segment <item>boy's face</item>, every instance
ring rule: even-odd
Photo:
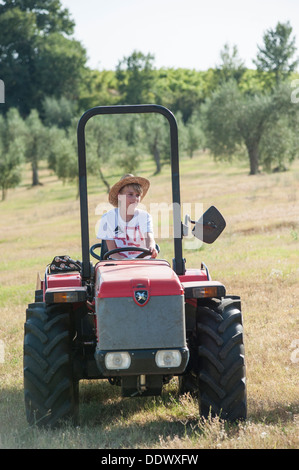
[[[133,214],[135,209],[140,201],[140,197],[141,197],[140,193],[135,190],[133,186],[129,185],[125,185],[120,191],[119,193],[119,197],[122,206],[125,201],[126,213],[129,214]]]

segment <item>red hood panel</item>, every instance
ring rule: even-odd
[[[76,272],[71,272],[69,273],[63,273],[51,274],[47,276],[47,287],[50,288],[54,288],[75,287],[80,287],[82,284],[81,276],[80,273]]]
[[[150,260],[133,260],[119,262],[115,261],[111,262],[102,262],[97,264],[96,271],[96,297],[106,298],[125,297],[132,297],[136,290],[146,290],[150,296],[179,295],[183,295],[183,289],[180,281],[178,277],[167,262]]]

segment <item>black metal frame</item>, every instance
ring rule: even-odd
[[[173,213],[174,235],[174,256],[173,265],[174,271],[178,274],[184,274],[185,270],[184,261],[182,257],[182,228],[181,219],[180,196],[179,165],[178,138],[178,130],[176,120],[172,112],[163,106],[146,104],[147,105],[129,105],[107,106],[100,106],[89,109],[80,118],[77,129],[78,149],[79,177],[80,204],[81,218],[82,267],[82,275],[83,279],[89,279],[91,274],[91,270],[89,248],[89,231],[88,208],[87,180],[86,161],[85,126],[89,119],[96,115],[118,114],[157,113],[164,115],[168,120],[170,127],[171,161],[172,183]]]

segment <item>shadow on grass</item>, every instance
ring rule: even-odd
[[[198,416],[194,416],[194,402],[189,404],[190,410],[184,410],[176,391],[163,391],[161,396],[153,397],[144,397],[122,398],[119,386],[111,386],[107,381],[98,383],[85,383],[80,390],[80,428],[92,429],[101,435],[102,445],[115,448],[128,447],[134,448],[159,446],[161,440],[171,439],[175,437],[180,439],[190,433],[198,421]]]
[[[283,404],[276,402],[266,406],[262,406],[261,404],[254,405],[254,411],[250,413],[248,417],[252,421],[256,423],[263,423],[267,425],[286,425],[292,422],[296,419],[299,414],[299,401],[293,403]]]
[[[142,448],[160,448],[167,443],[179,442],[179,448],[191,442],[195,442],[203,435],[210,432],[211,423],[202,421],[199,415],[197,401],[188,395],[180,396],[173,385],[166,386],[160,397],[147,397],[125,398],[121,397],[120,388],[111,385],[106,381],[85,381],[80,384],[80,425],[75,427],[66,421],[59,429],[52,430],[28,425],[26,421],[23,392],[22,388],[1,388],[0,395],[0,448],[97,448],[101,449]],[[296,414],[299,410],[299,403],[291,403],[286,406],[279,403],[274,403],[265,407],[251,399],[248,418],[251,422],[271,425],[286,426],[294,421]],[[225,423],[225,430],[230,437],[237,436],[238,426]],[[217,431],[217,421],[213,428]]]
[[[191,398],[187,400],[181,399],[177,391],[163,391],[162,396],[154,397],[122,398],[119,387],[111,385],[107,382],[84,385],[84,390],[81,396],[80,426],[85,427],[92,427],[101,431],[105,441],[109,443],[115,443],[116,447],[135,447],[142,446],[146,447],[159,446],[160,442],[164,442],[176,438],[180,439],[187,438],[196,438],[204,432],[204,424],[197,410],[197,400]],[[292,423],[299,412],[299,402],[286,404],[274,403],[266,408],[252,400],[248,412],[248,418],[251,422],[269,425],[285,426]],[[238,428],[237,424],[226,423],[225,427],[228,432],[233,434]]]

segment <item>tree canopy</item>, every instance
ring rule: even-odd
[[[6,199],[7,190],[16,186],[21,182],[21,165],[24,160],[24,146],[25,124],[16,109],[10,108],[5,118],[0,115],[0,187],[2,191],[2,200]]]
[[[63,9],[59,0],[9,0],[0,5],[0,61],[1,79],[5,82],[6,92],[6,110],[10,107],[17,107],[23,116],[27,116],[31,109],[41,109],[43,99],[47,96],[78,98],[79,90],[79,84],[86,62],[86,53],[80,42],[67,38],[73,32],[74,24],[67,9]]]
[[[286,157],[291,156],[290,161],[298,151],[297,139],[295,138],[298,126],[299,110],[293,106],[290,100],[291,89],[289,85],[282,85],[273,91],[263,92],[257,92],[253,94],[242,94],[235,81],[229,81],[221,86],[205,104],[203,121],[207,140],[207,146],[211,149],[215,156],[225,156],[230,157],[237,152],[242,153],[242,146],[246,148],[250,166],[250,174],[258,174],[260,163],[267,169],[271,168],[271,163],[276,160],[280,165]],[[272,139],[276,134],[281,136],[284,131],[289,135],[289,144],[285,143],[277,146],[277,139]]]
[[[153,87],[154,80],[153,67],[154,56],[150,54],[146,54],[146,55],[139,51],[134,51],[131,55],[122,59],[118,64],[116,71],[116,77],[118,81],[118,86],[121,96],[121,102],[127,104],[136,104],[146,102],[152,102],[154,98]]]
[[[290,22],[282,23],[278,22],[275,28],[267,30],[264,34],[263,39],[263,45],[258,47],[258,52],[257,57],[254,61],[258,71],[264,72],[268,72],[274,75],[276,85],[277,85],[294,71],[299,62],[298,58],[294,59],[294,55],[296,51],[295,40],[295,36],[292,37],[292,29]]]
[[[175,114],[179,129],[179,152],[192,158],[197,149],[209,149],[211,154],[217,158],[248,157],[250,174],[255,174],[262,168],[270,171],[274,166],[280,169],[299,155],[299,111],[290,98],[298,92],[289,88],[297,64],[295,41],[290,23],[278,23],[276,27],[265,32],[255,60],[256,69],[246,69],[235,45],[224,44],[218,65],[205,71],[176,68],[156,68],[154,55],[136,50],[119,60],[116,70],[91,70],[86,65],[86,52],[81,43],[73,38],[74,24],[69,12],[58,0],[0,0],[0,85],[5,86],[5,104],[0,93],[0,155],[2,198],[10,187],[20,183],[22,162],[26,161],[31,164],[33,185],[39,184],[38,169],[40,159],[46,160],[49,167],[64,181],[77,180],[76,125],[82,112],[91,107],[102,105],[156,103],[167,107]],[[109,171],[117,166],[127,172],[135,172],[143,154],[152,155],[158,174],[163,164],[169,163],[169,144],[167,123],[151,116],[131,116],[126,120],[118,116],[88,125],[88,171],[98,176],[102,184],[109,190]],[[11,145],[4,134],[13,136],[13,124],[20,134]]]

